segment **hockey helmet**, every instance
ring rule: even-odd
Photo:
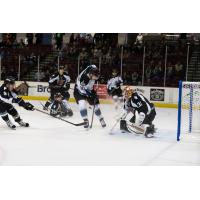
[[[58,98],[62,98],[63,97],[61,93],[60,92],[56,92],[58,93],[55,93],[54,97],[55,99]]]
[[[95,66],[97,65],[91,65],[91,70],[90,68],[89,74],[93,75],[97,77],[99,77],[100,73],[97,67]]]
[[[112,74],[113,76],[117,76],[118,74],[118,70],[116,68],[112,70]]]
[[[126,98],[130,98],[132,96],[133,92],[134,92],[132,88],[128,86],[126,86],[123,91],[124,97]]]
[[[59,66],[58,70],[59,69],[60,70],[64,70],[65,68],[63,65]]]
[[[15,79],[12,77],[7,77],[4,82],[4,84],[9,84],[14,85],[15,83]]]

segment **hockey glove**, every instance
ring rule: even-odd
[[[117,82],[116,84],[116,88],[119,88],[121,86],[121,82]]]
[[[23,107],[27,110],[33,111],[34,109],[34,107],[31,103],[27,102],[26,102]]]

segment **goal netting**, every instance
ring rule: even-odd
[[[186,133],[200,133],[200,82],[184,82],[180,81],[179,84],[179,92],[178,111],[178,122],[177,139],[179,142],[181,134]]]

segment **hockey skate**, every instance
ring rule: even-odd
[[[29,123],[23,122],[23,120],[19,120],[21,121],[17,122],[20,126],[25,127],[29,127]]]
[[[154,134],[156,132],[157,128],[156,129],[154,124],[151,124],[149,128],[150,128],[150,131]]]
[[[147,127],[145,132],[145,136],[146,138],[150,138],[154,137],[154,132],[153,132],[151,127]]]
[[[101,117],[100,121],[101,125],[103,128],[106,127],[106,124],[103,117],[102,119]]]
[[[73,115],[73,111],[71,109],[67,109],[67,116],[72,117]]]
[[[90,128],[89,127],[89,120],[88,119],[84,119],[85,124],[84,127],[86,129]]]
[[[6,122],[7,126],[12,129],[15,130],[16,128],[16,126],[9,120],[7,121]]]

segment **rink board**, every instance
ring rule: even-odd
[[[157,87],[152,87],[134,86],[130,86],[133,88],[144,95],[145,97],[155,104],[156,107],[173,108],[177,108],[178,96],[178,88]],[[46,101],[48,98],[50,94],[50,90],[48,87],[48,83],[46,82],[26,82],[29,86],[28,91],[28,96],[26,96],[22,95],[23,99],[30,100],[35,100]],[[110,98],[107,93],[106,85],[100,84],[98,86],[98,95],[100,98],[100,102],[103,104],[110,104],[113,102]],[[70,97],[70,101],[75,103],[75,99],[73,97],[73,90],[74,86],[73,82],[70,86],[70,91],[69,89]],[[17,86],[19,85],[24,82],[18,81],[17,80],[16,85]],[[0,81],[0,84],[2,84],[2,81]]]
[[[23,96],[21,97],[25,100],[36,100],[43,101],[47,101],[49,97],[45,96]],[[177,108],[178,106],[177,104],[163,103],[153,102],[156,107],[167,108]],[[112,100],[102,99],[100,99],[100,103],[103,104],[112,104]],[[74,98],[70,98],[69,102],[70,101],[71,102],[75,102],[75,99]]]

